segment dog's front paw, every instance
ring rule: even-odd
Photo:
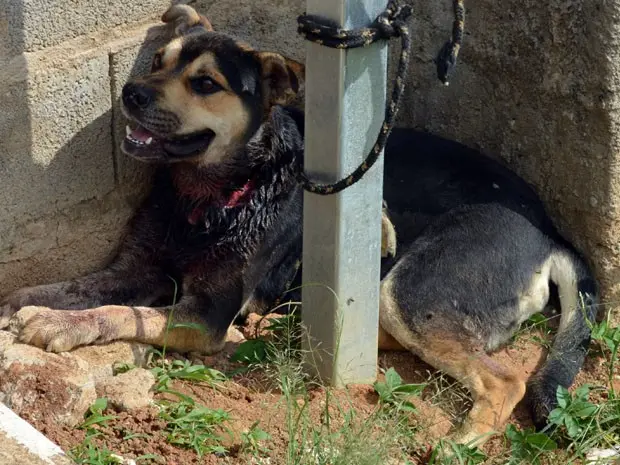
[[[16,334],[20,342],[36,346],[51,352],[65,352],[81,345],[91,344],[99,338],[100,333],[97,321],[86,311],[53,310],[46,307],[28,306],[21,309],[12,317],[9,324],[10,330]]]

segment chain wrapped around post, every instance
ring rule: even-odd
[[[401,47],[396,76],[390,100],[387,103],[384,120],[373,148],[364,161],[348,176],[332,184],[322,184],[311,181],[301,168],[299,171],[298,180],[304,189],[312,193],[323,195],[335,194],[358,182],[377,160],[383,151],[394,124],[404,90],[411,53],[411,39],[407,21],[412,12],[412,7],[403,0],[390,0],[386,8],[369,27],[347,30],[333,25],[333,22],[317,16],[304,14],[298,17],[298,32],[308,40],[323,46],[339,49],[348,49],[367,46],[379,40],[388,40],[398,36],[401,40]],[[464,22],[464,11],[463,0],[454,0],[455,19],[453,25],[452,38],[442,48],[437,61],[438,76],[442,82],[447,83],[448,76],[454,68],[462,41]]]

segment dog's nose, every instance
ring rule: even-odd
[[[127,83],[123,88],[122,95],[124,105],[130,108],[132,107],[140,109],[144,109],[150,105],[154,98],[155,93],[153,89],[144,85],[131,83]]]

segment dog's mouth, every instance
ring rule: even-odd
[[[122,143],[121,149],[128,155],[144,161],[160,161],[171,162],[190,158],[198,155],[207,150],[215,135],[213,131],[209,129],[181,136],[162,137],[142,126],[138,124],[135,130],[126,125],[126,136]]]

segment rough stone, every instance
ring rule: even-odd
[[[114,377],[113,368],[114,364],[119,363],[133,365],[137,367],[142,367],[146,365],[149,349],[152,347],[144,344],[119,341],[108,344],[93,346],[88,346],[77,348],[70,353],[87,363],[89,367],[89,371],[95,383]]]
[[[30,420],[38,420],[42,414],[48,416],[60,423],[73,426],[80,422],[84,413],[96,398],[95,388],[88,371],[88,363],[70,354],[58,354],[48,353],[34,347],[17,343],[5,346],[0,355],[0,400],[19,415]],[[7,336],[2,337],[6,345]],[[46,405],[45,409],[40,408],[42,404]]]
[[[143,0],[138,2],[121,0],[102,1],[82,0],[62,0],[56,1],[36,0],[5,1],[4,21],[9,24],[0,30],[0,39],[5,42],[7,53],[31,52],[57,45],[62,42],[80,36],[93,34],[127,24],[144,22],[157,19],[172,3],[168,0]]]
[[[15,79],[0,95],[0,107],[12,109],[0,116],[0,176],[11,181],[0,183],[0,218],[10,221],[17,216],[37,217],[48,212],[51,205],[56,209],[101,196],[114,188],[114,172],[111,154],[112,145],[108,57],[105,52],[95,56],[75,57],[52,69],[36,66],[35,60],[26,63],[21,80]]]
[[[305,48],[303,39],[297,32],[297,25],[296,18],[305,11],[305,0],[277,0],[233,1],[198,0],[195,5],[197,9],[211,21],[214,29],[233,34],[238,38],[246,41],[257,49],[277,52],[294,59],[304,61],[305,57]]]
[[[98,397],[106,397],[110,405],[117,409],[122,411],[144,407],[146,407],[151,404],[153,397],[153,393],[151,389],[155,383],[155,377],[151,371],[141,368],[136,368],[124,373],[105,379],[98,383],[96,388]]]
[[[406,95],[398,125],[416,127],[457,140],[503,160],[536,188],[562,232],[592,259],[598,276],[604,285],[604,300],[615,302],[620,294],[620,247],[619,156],[620,60],[620,2],[614,1],[604,3],[581,0],[538,2],[533,0],[498,2],[482,0],[467,4],[466,34],[458,65],[449,87],[442,86],[436,78],[433,58],[451,31],[451,2],[415,2],[412,24],[414,51]],[[395,69],[396,53],[392,53],[391,70]]]
[[[149,347],[141,344],[122,342],[117,342],[102,346],[93,346],[80,348],[68,353],[53,354],[29,345],[17,343],[13,335],[5,331],[0,331],[0,400],[19,415],[31,421],[40,420],[43,414],[59,423],[74,427],[81,422],[84,414],[97,397],[99,385],[110,386],[111,392],[117,394],[115,401],[129,409],[137,400],[129,398],[124,401],[120,398],[124,380],[126,386],[133,380],[140,383],[135,385],[133,389],[146,395],[144,389],[148,391],[154,380],[137,369],[141,377],[121,377],[116,382],[113,372],[113,365],[118,362],[140,366],[145,365]]]
[[[142,48],[149,51],[141,55],[143,62],[154,47],[157,37],[161,45],[164,28],[146,24],[131,28],[121,28],[96,37],[80,38],[51,49],[14,58],[0,72],[0,105],[16,111],[0,111],[0,177],[11,181],[0,184],[0,297],[22,286],[67,279],[99,268],[108,260],[115,249],[129,215],[138,204],[148,186],[145,166],[135,165],[125,170],[124,160],[119,157],[120,185],[115,191],[115,171],[114,148],[120,141],[114,136],[113,115],[110,107],[131,68],[132,53]],[[124,182],[124,173],[131,173],[130,181]],[[121,115],[115,104],[114,118]]]

